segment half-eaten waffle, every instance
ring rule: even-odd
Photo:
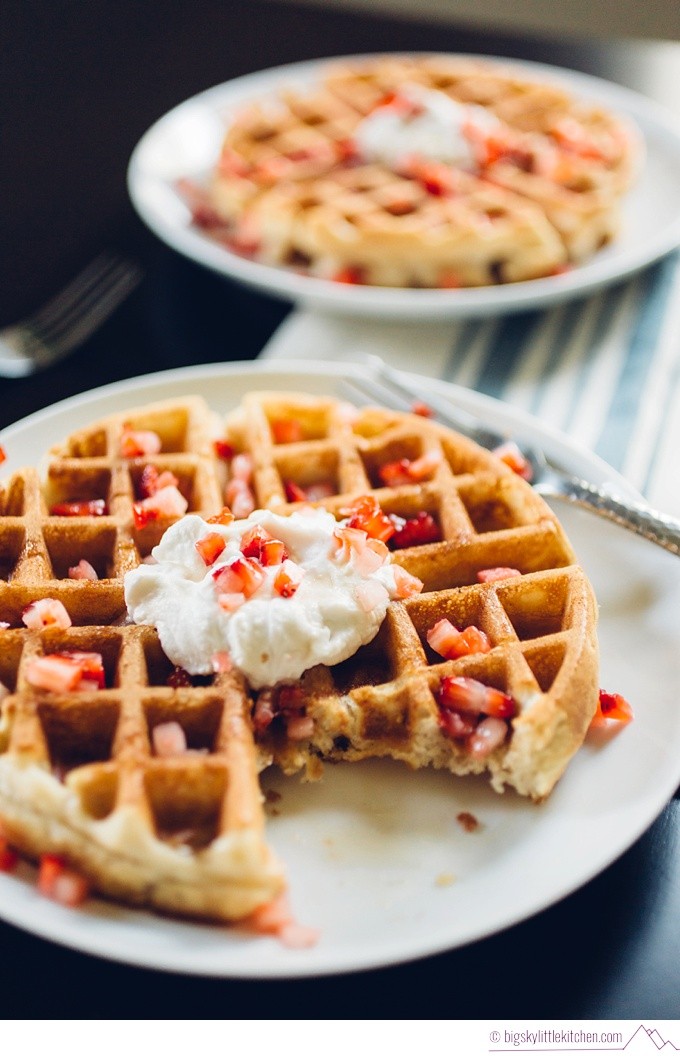
[[[583,102],[550,80],[530,78],[501,63],[464,57],[427,55],[418,57],[383,56],[328,63],[313,86],[283,88],[245,107],[231,119],[207,199],[197,202],[195,220],[236,252],[272,264],[343,282],[396,287],[470,287],[534,279],[555,274],[589,257],[618,234],[621,201],[633,178],[641,151],[639,136],[625,120],[603,108]]]
[[[538,801],[548,795],[585,736],[599,698],[593,593],[553,512],[503,460],[424,417],[377,409],[353,410],[337,400],[271,392],[250,394],[220,427],[199,398],[128,411],[80,431],[50,452],[43,481],[32,469],[19,472],[5,486],[0,501],[0,679],[5,689],[0,730],[0,818],[9,843],[31,856],[62,856],[108,896],[182,914],[228,920],[245,916],[284,889],[284,873],[266,843],[258,771],[270,762],[317,778],[323,762],[389,756],[417,768],[429,765],[461,774],[486,772],[499,793],[506,785]],[[126,620],[125,574],[143,567],[166,529],[187,513],[204,518],[209,539],[230,522],[225,501],[243,518],[262,507],[283,516],[317,507],[330,512],[351,544],[367,540],[384,562],[407,572],[409,588],[390,603],[377,637],[335,665],[315,665],[296,679],[253,688],[223,652],[208,674],[188,674],[169,658],[155,628]]]

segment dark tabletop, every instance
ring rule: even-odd
[[[481,52],[556,63],[603,76],[658,97],[667,56],[650,45],[585,42],[560,43],[476,33],[280,3],[158,0],[154,3],[48,0],[30,5],[10,0],[0,14],[0,111],[4,120],[0,181],[0,327],[34,308],[104,247],[117,248],[143,264],[145,280],[111,320],[76,355],[40,375],[17,381],[0,380],[0,428],[60,399],[117,380],[184,365],[254,358],[289,310],[287,304],[244,290],[183,260],[162,245],[138,222],[126,197],[125,170],[132,148],[149,125],[184,98],[233,76],[272,65],[335,54],[400,49]],[[587,886],[523,924],[449,954],[375,972],[299,981],[256,982],[202,979],[137,969],[82,955],[0,924],[4,970],[0,1017],[45,1019],[294,1018],[552,1019],[671,1019],[680,1016],[680,806],[676,799],[629,851]]]

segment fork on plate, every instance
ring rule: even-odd
[[[617,495],[564,471],[550,463],[539,447],[521,444],[521,453],[530,464],[532,486],[541,496],[561,499],[582,507],[627,529],[680,556],[680,520],[655,510],[647,505]],[[457,407],[450,401],[408,379],[408,383],[377,356],[369,355],[362,360],[368,370],[362,378],[355,376],[343,380],[343,392],[356,403],[372,402],[403,411],[411,411],[416,400],[426,404],[436,420],[491,450],[507,443],[509,438],[486,427],[470,413]]]
[[[113,312],[140,282],[143,274],[137,265],[116,255],[101,253],[62,290],[31,316],[20,322],[0,330],[0,376],[15,378],[23,377],[44,368],[62,359],[84,342]]]

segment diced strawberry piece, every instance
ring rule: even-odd
[[[178,486],[179,482],[175,475],[169,470],[159,472],[157,467],[152,464],[147,464],[143,469],[139,482],[137,491],[140,499],[144,499],[154,495],[167,486]]]
[[[291,503],[300,502],[308,502],[307,492],[300,486],[291,480],[286,480],[284,483],[284,488],[287,501]]]
[[[272,689],[268,689],[261,692],[258,696],[253,713],[253,724],[254,730],[257,735],[264,735],[274,719],[276,714],[274,706],[274,698]]]
[[[304,437],[304,433],[300,422],[294,419],[288,418],[283,419],[278,419],[270,421],[270,428],[276,444],[287,444],[301,441]]]
[[[235,520],[233,514],[229,508],[225,506],[220,512],[204,520],[209,524],[214,524],[229,525]]]
[[[159,516],[158,512],[152,509],[142,507],[141,504],[133,504],[133,510],[134,524],[136,529],[142,529],[152,522],[158,520]]]
[[[38,689],[57,692],[69,692],[74,690],[82,677],[82,667],[76,663],[57,655],[48,655],[35,658],[28,663],[25,675],[29,684]]]
[[[96,683],[97,687],[103,687],[105,679],[101,655],[94,653],[67,651],[34,658],[26,666],[26,678],[30,685],[38,689],[62,693],[81,689],[81,681],[86,680]]]
[[[284,713],[289,716],[298,713],[304,712],[305,707],[302,690],[298,685],[285,684],[278,687],[276,698],[277,700],[277,710]]]
[[[68,572],[69,579],[83,580],[98,581],[99,577],[93,566],[86,559],[81,559],[76,566],[69,567]]]
[[[402,527],[396,531],[391,541],[391,546],[395,549],[403,549],[440,541],[441,535],[439,527],[433,516],[427,512],[421,511],[415,517],[407,519]]]
[[[188,501],[175,485],[166,485],[158,490],[155,494],[142,503],[148,505],[149,509],[153,509],[161,515],[167,517],[180,517],[185,513],[188,507]]]
[[[247,481],[239,477],[234,477],[228,482],[225,492],[225,498],[235,519],[247,518],[255,509],[256,504],[255,497]]]
[[[275,539],[271,539],[263,544],[261,549],[260,560],[261,564],[265,567],[282,564],[288,557],[288,553],[282,541]]]
[[[167,484],[152,495],[133,505],[133,512],[136,529],[142,528],[151,521],[161,518],[177,518],[185,514],[188,507],[188,501],[175,485]]]
[[[137,490],[140,499],[146,498],[154,494],[158,489],[158,484],[159,472],[157,468],[154,464],[148,464],[144,466],[141,474]]]
[[[624,726],[631,722],[634,718],[633,710],[628,701],[619,694],[600,690],[596,712],[591,722],[591,728],[606,728],[610,723]]]
[[[230,461],[233,459],[235,452],[233,445],[227,441],[222,439],[213,441],[213,448],[216,456],[226,462]]]
[[[423,582],[418,578],[414,576],[398,565],[393,566],[397,598],[403,599],[408,598],[420,593],[423,588]]]
[[[102,655],[97,652],[73,651],[63,651],[57,654],[49,655],[52,657],[59,657],[66,658],[78,664],[81,668],[82,674],[82,678],[81,683],[85,679],[94,683],[99,690],[105,688],[105,673]],[[78,690],[82,689],[80,684],[75,688]]]
[[[212,576],[215,582],[215,587],[218,592],[232,593],[241,591],[243,584],[241,577],[230,566],[224,565],[212,571]]]
[[[474,730],[467,739],[466,746],[468,752],[473,759],[480,760],[488,756],[505,741],[510,728],[506,721],[494,716],[485,716],[476,726]]]
[[[411,462],[409,468],[409,474],[412,481],[419,482],[431,477],[443,461],[443,457],[440,449],[431,449],[426,451],[419,457]]]
[[[286,733],[289,739],[293,741],[302,741],[311,738],[314,732],[314,722],[312,718],[308,716],[292,716],[286,722]]]
[[[603,160],[605,156],[603,150],[576,119],[568,117],[562,117],[551,129],[552,136],[563,149],[570,151],[582,157],[594,160]]]
[[[502,719],[514,717],[516,710],[516,704],[510,696],[495,688],[488,686],[473,678],[462,677],[443,677],[440,683],[439,694],[440,703],[445,707],[477,715],[481,714],[498,717]]]
[[[188,687],[192,686],[191,676],[185,669],[180,666],[175,666],[173,670],[167,678],[166,681],[166,685],[175,689],[183,687]]]
[[[473,625],[469,625],[460,632],[459,646],[458,647],[459,652],[458,656],[463,656],[476,653],[488,653],[491,649],[491,645],[488,636],[481,630]]]
[[[311,503],[315,503],[334,495],[336,490],[332,482],[325,481],[321,481],[309,485],[304,489],[307,501]]]
[[[233,457],[231,468],[231,477],[248,483],[251,481],[253,472],[253,461],[251,456],[247,453],[239,453]]]
[[[512,442],[507,442],[493,449],[493,454],[508,466],[513,471],[525,480],[530,481],[533,475],[533,470],[531,464],[521,451],[516,443]]]
[[[409,472],[411,464],[410,460],[405,458],[384,464],[380,467],[378,473],[382,482],[388,486],[393,487],[408,483],[412,480]]]
[[[444,197],[453,193],[455,189],[451,171],[447,166],[437,163],[427,163],[418,160],[411,167],[412,174],[418,181],[427,193],[435,197]]]
[[[432,418],[433,414],[432,409],[427,404],[422,401],[416,400],[411,406],[411,413],[426,418]]]
[[[374,496],[362,496],[355,500],[348,512],[347,527],[361,529],[370,537],[386,542],[392,538],[396,531],[394,523],[388,515],[383,512]]]
[[[381,540],[368,537],[365,544],[366,548],[367,549],[372,551],[380,557],[383,562],[386,560],[389,554],[389,547]]]
[[[463,284],[459,274],[451,270],[446,270],[441,272],[438,278],[437,283],[438,288],[443,289],[457,289],[461,288]]]
[[[431,648],[448,660],[452,660],[475,653],[488,653],[491,648],[490,641],[485,633],[473,625],[467,626],[463,631],[457,629],[448,619],[444,618],[435,624],[427,633],[426,638]]]
[[[264,579],[264,572],[260,563],[254,559],[243,559],[237,558],[231,565],[231,569],[241,578],[243,585],[243,591],[247,598],[254,593],[260,586]]]
[[[22,613],[22,621],[27,628],[34,630],[40,630],[47,627],[54,627],[67,630],[73,623],[64,605],[59,600],[44,598],[35,601],[27,606]]]
[[[240,550],[245,557],[251,557],[261,561],[262,549],[265,543],[273,539],[270,533],[261,526],[255,525],[244,533],[241,539],[240,546]]]
[[[455,710],[451,710],[443,706],[440,701],[440,706],[438,716],[438,721],[440,726],[447,736],[453,739],[464,739],[471,735],[475,729],[475,718],[469,715],[464,716]]]
[[[264,580],[264,571],[261,565],[256,559],[237,557],[228,565],[215,570],[213,574],[218,591],[222,593],[233,594],[243,593],[247,598],[257,590]]]
[[[108,507],[105,499],[92,499],[94,500],[65,502],[54,504],[50,509],[50,514],[54,516],[76,517],[79,516],[91,516],[98,517],[108,515]]]
[[[494,567],[477,571],[477,580],[481,583],[488,583],[514,577],[521,576],[521,572],[518,569],[510,567]]]
[[[228,247],[234,252],[240,255],[248,257],[253,257],[257,255],[261,248],[261,238],[247,227],[242,226],[235,230],[228,240]]]
[[[0,464],[6,461],[7,457],[6,451],[2,445],[0,445]]]
[[[41,894],[59,903],[69,907],[76,907],[83,903],[89,892],[89,883],[85,877],[73,870],[67,867],[65,862],[61,857],[52,855],[43,855],[40,859],[38,878],[38,887]]]
[[[426,637],[427,641],[432,650],[439,654],[443,657],[448,659],[457,657],[456,647],[460,637],[460,631],[446,618],[442,618],[426,632]]]
[[[255,526],[245,533],[241,541],[241,551],[245,557],[251,557],[256,559],[264,566],[278,565],[288,557],[285,546],[282,541],[275,539],[262,526]]]
[[[384,565],[385,561],[385,556],[378,553],[368,546],[368,539],[358,548],[353,548],[353,554],[352,556],[356,570],[364,577],[368,577]]]
[[[163,758],[180,756],[186,753],[187,747],[186,735],[180,724],[174,720],[158,724],[153,728],[151,734],[152,744],[155,755]]]
[[[356,160],[359,154],[356,144],[350,139],[336,141],[335,146],[335,150],[338,162],[341,164]]]
[[[19,858],[18,854],[8,843],[5,837],[0,834],[0,871],[7,873],[11,872],[16,867]]]
[[[221,651],[214,654],[212,658],[212,664],[214,672],[218,674],[230,672],[233,668],[233,664],[230,654],[224,651]]]
[[[366,283],[365,270],[356,266],[348,266],[338,270],[331,278],[334,282],[352,285],[363,285]]]
[[[216,532],[210,532],[195,543],[195,548],[207,567],[211,566],[217,559],[224,550],[226,546],[226,542],[222,536]]]
[[[277,934],[283,927],[293,924],[294,920],[288,902],[286,895],[282,895],[259,907],[243,920],[243,924],[259,933],[268,934]]]
[[[289,598],[293,596],[299,587],[304,575],[304,570],[288,559],[281,566],[277,572],[274,581],[274,588],[276,592],[284,598]]]
[[[218,164],[219,171],[225,175],[236,175],[244,177],[249,174],[251,167],[242,157],[234,152],[231,148],[225,147],[222,152],[219,159]]]
[[[125,424],[122,431],[120,446],[120,453],[125,458],[133,458],[148,455],[155,455],[161,451],[162,443],[160,436],[156,432],[149,430],[135,430]]]

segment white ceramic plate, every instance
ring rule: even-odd
[[[584,884],[634,842],[662,810],[680,781],[680,714],[676,703],[680,680],[680,628],[677,621],[680,564],[676,558],[594,517],[561,508],[559,512],[597,591],[601,607],[602,686],[625,695],[635,707],[636,721],[610,741],[586,743],[545,805],[536,806],[510,794],[499,797],[483,782],[430,772],[414,773],[392,761],[327,768],[322,782],[312,785],[266,773],[263,785],[283,794],[268,824],[269,839],[288,866],[293,906],[299,920],[322,929],[318,946],[302,951],[287,950],[271,939],[248,936],[236,929],[179,922],[94,899],[74,912],[42,899],[35,890],[33,870],[23,866],[17,875],[0,875],[0,917],[26,930],[86,952],[152,968],[223,977],[294,977],[365,969],[427,955],[479,939],[532,915]],[[8,470],[38,460],[48,445],[102,415],[155,400],[201,393],[215,409],[227,411],[249,389],[260,387],[335,393],[348,369],[332,364],[317,370],[306,362],[271,366],[264,363],[185,368],[109,386],[58,404],[7,429],[0,438],[9,456]],[[438,382],[438,390],[498,427],[520,430],[571,469],[600,483],[610,479],[627,488],[604,464],[525,415],[486,397]],[[476,833],[465,833],[455,819],[460,811],[471,811],[483,825]]]
[[[146,224],[172,248],[221,274],[288,300],[336,313],[387,318],[443,319],[505,313],[551,304],[585,294],[623,278],[648,265],[680,244],[680,121],[653,102],[625,88],[591,76],[546,65],[504,59],[498,60],[528,77],[545,78],[565,86],[576,95],[624,114],[636,122],[646,141],[646,157],[638,181],[625,201],[623,232],[617,240],[586,263],[564,275],[520,283],[464,290],[409,290],[349,286],[302,275],[239,257],[193,227],[189,210],[174,188],[178,177],[205,178],[215,164],[229,117],[248,100],[274,92],[280,85],[307,85],[316,79],[324,63],[319,61],[288,65],[244,76],[213,88],[182,103],[154,124],[137,145],[129,165],[128,184],[133,204]]]

